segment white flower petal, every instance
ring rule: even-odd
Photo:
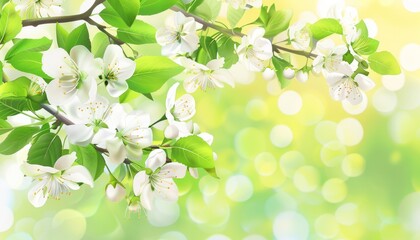
[[[128,90],[128,85],[126,81],[109,81],[107,87],[106,87],[108,92],[110,95],[111,96],[116,98],[120,96]]]
[[[154,194],[152,190],[151,185],[148,183],[147,183],[142,192],[140,198],[141,204],[144,208],[148,210],[152,210],[154,196],[153,196]]]
[[[69,55],[64,49],[60,48],[56,48],[50,50],[43,53],[42,62],[42,68],[43,72],[53,78],[56,78],[60,77],[63,70],[64,67],[66,71],[69,67],[65,61],[65,59],[70,57]]]
[[[63,90],[59,85],[59,81],[60,80],[56,79],[50,82],[47,86],[45,91],[46,91],[47,98],[50,104],[57,106],[61,106],[66,104],[67,103],[71,102],[72,99],[75,95],[76,91],[73,91],[66,94]]]
[[[355,82],[357,82],[359,87],[363,90],[365,91],[372,90],[370,89],[374,88],[375,84],[369,77],[362,74],[357,74],[355,78]]]
[[[76,124],[74,125],[66,125],[65,124],[64,129],[66,132],[70,143],[75,145],[86,146],[90,143],[93,137],[94,133],[93,129],[92,127],[88,127],[83,124]]]
[[[139,171],[135,176],[133,180],[133,191],[136,196],[137,196],[141,195],[144,189],[149,183],[149,177],[146,173],[145,171]]]
[[[109,158],[111,162],[115,164],[119,164],[123,163],[123,162],[127,156],[127,153],[125,147],[123,143],[120,139],[116,138],[113,138],[106,141],[106,147],[109,153]]]
[[[186,166],[180,163],[173,162],[171,163],[165,164],[161,169],[158,175],[161,178],[181,178],[185,177],[186,172],[187,168]]]
[[[30,189],[28,193],[28,199],[33,206],[37,208],[42,207],[46,202],[48,198],[48,193],[44,194],[44,188],[47,180],[44,180],[39,182]]]
[[[62,174],[62,178],[71,182],[78,183],[83,183],[88,185],[91,187],[93,187],[93,179],[91,175],[87,169],[83,166],[79,165],[75,166],[73,166],[67,170]]]
[[[22,164],[20,168],[23,173],[28,176],[36,178],[36,177],[46,173],[54,174],[60,171],[56,169],[51,167],[33,164],[30,164],[25,162],[25,163]]]
[[[107,140],[114,139],[116,134],[116,132],[114,128],[110,129],[108,129],[102,128],[104,129],[100,129],[94,136],[91,142],[101,148],[106,148],[106,144]]]
[[[171,201],[177,201],[178,199],[179,193],[178,195],[178,190],[177,186],[173,180],[174,179],[169,178],[167,179],[161,179],[159,183],[159,185],[155,186],[155,193],[159,194],[158,195],[166,200]]]
[[[75,151],[70,154],[64,155],[59,158],[56,162],[54,166],[55,169],[62,171],[70,168],[73,164],[77,158]]]
[[[200,178],[199,177],[198,169],[196,168],[188,168],[189,170],[190,175],[194,178],[196,179]]]
[[[145,164],[147,168],[149,168],[153,171],[162,166],[165,164],[166,160],[166,152],[161,149],[156,149],[151,152],[146,160]]]

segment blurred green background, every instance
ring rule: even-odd
[[[370,29],[381,42],[380,49],[392,51],[400,60],[404,74],[387,78],[371,74],[377,85],[374,90],[367,93],[369,101],[354,107],[331,100],[324,77],[312,75],[307,83],[293,82],[287,89],[281,90],[276,80],[267,81],[238,67],[231,70],[238,84],[234,89],[228,88],[196,93],[197,114],[194,120],[202,129],[214,135],[215,139],[213,146],[218,155],[217,165],[220,181],[201,172],[199,181],[190,177],[177,181],[181,195],[178,203],[157,202],[158,209],[152,213],[127,214],[126,202],[111,203],[103,196],[108,177],[104,175],[92,190],[86,187],[58,201],[51,200],[41,209],[34,209],[26,199],[30,181],[23,178],[18,166],[25,158],[25,149],[14,156],[0,156],[0,239],[171,239],[209,239],[214,240],[237,239],[255,240],[272,239],[288,240],[313,239],[380,239],[393,240],[420,239],[420,172],[420,2],[415,0],[353,0],[346,3],[358,9],[360,18],[366,18]],[[295,22],[301,19],[314,19],[325,11],[328,1],[299,0],[295,1],[264,1],[265,5],[276,2],[278,8],[293,8]],[[155,119],[163,110],[168,84],[156,94],[157,104],[141,98],[132,102],[132,106],[151,111]],[[78,12],[81,1],[65,1],[66,14]],[[54,34],[49,25],[34,33],[32,29],[25,29],[24,35]],[[158,46],[139,47],[140,54],[159,54]],[[255,19],[259,10],[253,9],[245,15],[244,24]],[[145,19],[159,27],[165,14]],[[302,59],[296,58],[295,63],[301,63]]]

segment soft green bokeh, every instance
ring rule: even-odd
[[[212,133],[215,138],[213,146],[218,155],[216,164],[220,180],[214,179],[201,172],[199,181],[190,177],[177,181],[181,195],[178,203],[157,202],[157,211],[152,214],[128,214],[125,202],[111,203],[103,197],[107,176],[103,176],[92,190],[86,186],[59,201],[51,200],[41,209],[34,209],[27,200],[29,180],[24,180],[17,166],[26,157],[24,152],[12,157],[0,157],[0,239],[206,239],[212,236],[216,239],[304,239],[378,239],[395,240],[420,239],[420,192],[420,150],[420,60],[412,51],[418,48],[408,44],[420,44],[419,20],[420,14],[408,11],[410,1],[388,0],[354,0],[347,3],[358,8],[360,17],[371,19],[378,27],[377,39],[381,41],[380,49],[388,50],[400,57],[405,76],[384,78],[371,74],[377,86],[368,93],[369,101],[365,112],[355,115],[360,109],[342,105],[330,98],[325,79],[311,75],[306,85],[295,81],[285,90],[281,91],[275,80],[268,82],[256,75],[249,84],[196,93],[197,113],[194,121],[200,124],[202,130]],[[302,18],[313,18],[317,12],[317,0],[296,1],[263,1],[267,3],[278,2],[278,8],[294,9],[294,22]],[[133,102],[134,106],[148,110],[157,107],[145,98]],[[155,95],[162,109],[168,84]],[[142,54],[156,54],[160,49],[154,46],[139,49]],[[252,21],[259,11],[252,9],[240,23]],[[156,25],[163,21],[159,16],[145,19]],[[77,6],[67,2],[65,6],[76,12]],[[303,60],[296,58],[298,64]],[[239,70],[235,74],[241,76]]]

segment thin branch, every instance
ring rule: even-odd
[[[23,20],[22,23],[23,27],[28,26],[36,26],[45,24],[64,23],[78,21],[84,21],[88,23],[93,26],[97,27],[100,31],[106,34],[109,38],[113,40],[115,44],[121,45],[125,43],[124,42],[113,35],[106,30],[106,27],[94,21],[91,17],[93,11],[98,5],[102,4],[105,0],[96,0],[92,6],[85,12],[80,14],[65,16],[53,17],[34,19]]]
[[[228,29],[224,27],[208,22],[203,19],[180,8],[176,6],[172,6],[171,10],[179,12],[182,12],[185,16],[194,18],[196,22],[200,23],[201,24],[206,28],[211,28],[227,35],[235,37],[242,37],[246,35],[233,29]],[[287,52],[302,56],[314,58],[318,56],[314,53],[308,52],[295,50],[291,49],[281,46],[273,44],[273,50],[278,53],[281,51]]]

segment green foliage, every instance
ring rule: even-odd
[[[9,1],[2,9],[0,13],[1,14],[0,21],[0,44],[3,44],[11,40],[21,31],[22,27],[22,21],[20,17],[18,12],[15,9],[15,5]]]
[[[184,68],[178,65],[172,61],[168,58],[159,56],[143,56],[136,60],[136,69],[134,74],[131,78],[127,80],[129,87],[133,91],[145,94],[146,93],[151,93],[160,89],[165,82],[176,75],[182,72]]]
[[[401,70],[398,62],[394,56],[389,52],[385,51],[381,51],[383,52],[378,52],[374,53],[368,57],[369,64],[372,70],[380,74],[385,75],[397,75],[401,73]]]
[[[103,57],[105,51],[108,45],[110,44],[108,36],[104,33],[102,32],[98,32],[94,37],[92,41],[92,53],[93,53],[95,57]]]
[[[42,53],[36,52],[22,52],[15,55],[10,59],[8,61],[13,67],[20,71],[33,74],[41,77],[47,80],[47,81],[52,79],[52,78],[45,74],[42,69]]]
[[[141,44],[156,43],[155,34],[156,36],[156,29],[151,25],[143,21],[139,20],[135,20],[135,21],[131,27],[122,28],[118,29],[117,33],[117,37],[121,40],[127,43],[130,43],[139,45]]]
[[[70,150],[76,152],[77,158],[76,162],[85,167],[86,167],[94,179],[95,180],[101,176],[104,171],[105,163],[105,161],[101,153],[100,153],[95,149],[93,145],[89,145],[85,147],[75,145],[71,145]]]
[[[74,46],[81,45],[85,46],[86,48],[90,50],[91,48],[91,44],[89,36],[89,33],[86,24],[83,24],[79,26],[69,33],[61,26],[57,23],[56,29],[57,39],[57,43],[59,47],[64,49],[68,52],[71,52],[70,51]]]
[[[0,119],[0,135],[1,135],[10,131],[14,129],[13,128],[6,120]]]
[[[15,41],[14,40],[14,44],[7,53],[4,60],[8,60],[15,56],[15,55],[26,52],[40,52],[45,51],[49,49],[53,41],[45,37],[38,39],[19,39]]]
[[[379,45],[379,41],[375,39],[367,37],[368,38],[360,38],[356,40],[356,41],[352,43],[352,46],[355,52],[362,55],[369,55],[375,53],[377,50]]]
[[[283,71],[285,70],[285,68],[293,66],[289,62],[282,58],[275,56],[274,56],[272,60],[274,68],[275,68],[277,77],[280,83],[281,88],[284,88],[288,86],[291,82],[288,78],[287,80],[283,75]]]
[[[277,11],[275,5],[273,4],[270,8],[269,10],[267,6],[262,7],[261,10],[259,18],[254,22],[266,29],[265,36],[265,37],[270,38],[274,37],[288,28],[292,17],[292,11],[288,10],[281,10]]]
[[[22,113],[22,111],[32,111],[40,109],[40,105],[30,100],[25,97],[6,97],[0,99],[0,119],[5,119],[9,116],[13,116]]]
[[[13,81],[7,82],[2,85],[0,85],[0,98],[13,97],[27,97],[28,93],[28,89],[31,82],[28,78],[25,77],[21,77]]]
[[[37,127],[18,127],[14,129],[13,129],[2,143],[0,143],[0,154],[6,155],[10,155],[15,153],[21,149],[25,146],[30,143],[31,140],[33,135],[37,133],[40,129]]]
[[[198,16],[208,21],[212,21],[216,19],[218,17],[221,7],[221,1],[204,1],[193,10],[190,10],[193,14]]]
[[[227,18],[231,27],[233,28],[237,27],[236,26],[239,22],[243,16],[245,12],[245,10],[240,8],[238,9],[233,8],[231,5],[229,5],[227,14]]]
[[[196,168],[213,169],[215,165],[214,164],[213,152],[211,147],[201,138],[197,136],[191,136],[187,137],[181,138],[171,146],[171,150],[172,148],[171,155],[171,159],[177,162],[183,163],[185,166]]]
[[[109,3],[106,2],[104,3],[105,9],[102,10],[99,15],[104,21],[112,26],[119,28],[125,28],[129,27],[120,16]]]
[[[28,163],[40,165],[53,167],[55,163],[62,155],[62,145],[60,137],[55,134],[51,133],[47,133],[41,135],[33,144],[30,149],[28,153]]]
[[[238,43],[234,41],[228,36],[222,35],[224,36],[220,37],[217,43],[218,45],[218,53],[220,56],[225,58],[225,63],[224,67],[226,68],[230,68],[233,64],[237,63],[239,58],[235,51],[235,44],[240,45]]]
[[[127,25],[127,26],[131,26],[136,18],[140,8],[140,1],[138,0],[106,0],[119,15]]]
[[[217,58],[218,48],[217,41],[211,37],[202,37],[200,40],[200,46],[198,50],[197,58],[196,60],[197,62],[205,65],[210,61]]]
[[[324,18],[326,19],[321,19],[316,22],[309,27],[310,30],[312,34],[312,37],[316,39],[316,40],[320,40],[333,34],[343,34],[343,30],[341,25],[338,20],[330,18]]]
[[[175,5],[177,2],[177,0],[140,0],[140,9],[139,14],[142,15],[153,15],[164,11]]]
[[[205,1],[203,0],[194,0],[189,3],[190,4],[184,4],[181,0],[179,1],[181,5],[182,7],[183,5],[183,8],[189,12],[192,12],[193,11]]]

